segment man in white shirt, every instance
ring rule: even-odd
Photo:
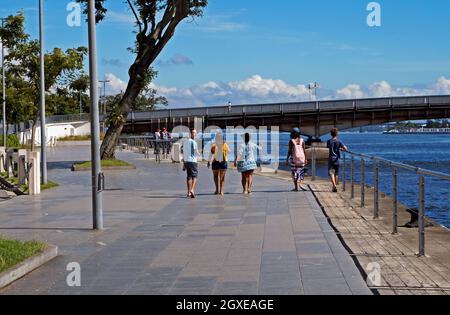
[[[197,182],[198,174],[198,164],[197,155],[199,155],[197,142],[195,140],[197,133],[196,129],[192,129],[190,135],[190,139],[185,140],[182,147],[183,159],[183,170],[187,172],[187,186],[188,192],[187,197],[190,198],[195,199],[195,190]]]

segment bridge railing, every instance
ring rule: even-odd
[[[417,188],[418,186],[417,210],[413,209],[409,209],[411,213],[418,216],[418,256],[425,256],[425,236],[426,222],[432,221],[426,217],[426,177],[442,180],[450,183],[450,174],[443,173],[417,167],[410,165],[389,160],[379,157],[352,152],[343,152],[342,189],[345,193],[350,188],[350,197],[354,200],[356,193],[355,185],[357,182],[356,173],[359,173],[360,193],[360,208],[366,207],[366,198],[367,170],[369,162],[373,164],[373,217],[375,220],[380,218],[380,170],[382,166],[387,167],[391,174],[392,178],[392,234],[398,234],[399,187],[399,172],[404,171],[410,174],[414,174],[418,176]],[[316,174],[316,154],[313,146],[312,169],[312,180],[315,180]],[[357,163],[359,161],[360,171],[357,171]]]
[[[150,112],[134,112],[129,114],[128,120],[133,121],[143,121],[153,119],[172,119],[190,117],[228,117],[248,115],[281,114],[318,112],[322,111],[327,112],[351,110],[356,110],[393,109],[400,109],[410,107],[423,107],[438,108],[444,106],[450,106],[450,95],[444,95],[442,96],[422,96],[400,97],[374,98],[341,100],[329,100],[309,102],[276,103],[270,104],[260,104],[206,107],[192,108],[164,109]]]

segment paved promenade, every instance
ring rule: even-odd
[[[131,162],[137,166],[136,170],[121,172],[107,172],[107,190],[104,194],[105,224],[107,229],[102,232],[91,232],[90,173],[71,173],[69,167],[73,162],[89,159],[89,147],[75,148],[59,148],[49,152],[49,177],[62,186],[39,197],[20,197],[0,203],[0,234],[21,239],[40,239],[59,246],[61,256],[5,289],[0,294],[219,294],[230,295],[255,294],[372,294],[349,254],[337,237],[311,192],[292,193],[289,181],[256,176],[253,196],[247,198],[241,194],[240,178],[236,171],[230,169],[227,180],[227,194],[224,198],[213,196],[212,177],[209,170],[201,168],[197,200],[185,199],[184,176],[179,166],[168,164],[157,165],[133,153],[121,152],[118,157]],[[66,285],[66,265],[71,262],[80,262],[82,281],[80,288],[71,288]]]

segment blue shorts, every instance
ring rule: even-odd
[[[226,171],[228,168],[228,163],[226,162],[222,162],[214,161],[212,164],[212,170],[215,171]]]

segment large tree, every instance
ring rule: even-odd
[[[40,101],[40,52],[39,41],[31,39],[25,30],[25,15],[21,12],[16,15],[12,15],[7,18],[4,28],[0,28],[0,35],[3,39],[8,50],[5,62],[7,73],[7,95],[8,121],[15,123],[26,121],[33,121],[33,134],[32,145],[34,145],[34,130],[39,117]],[[49,104],[48,110],[49,114],[64,114],[72,111],[62,107],[66,104],[72,107],[74,94],[70,87],[72,83],[85,77],[83,73],[84,61],[87,51],[87,47],[69,48],[64,51],[60,48],[55,48],[49,52],[45,53],[45,90]]]
[[[115,157],[115,148],[119,137],[123,129],[127,117],[136,101],[141,93],[149,84],[154,75],[154,72],[151,66],[166,45],[174,35],[176,28],[181,22],[189,17],[195,18],[201,16],[208,2],[207,0],[127,0],[130,11],[136,21],[135,25],[136,39],[134,47],[130,49],[135,55],[135,59],[129,70],[129,79],[127,87],[120,100],[117,110],[116,119],[111,119],[109,123],[109,127],[101,148],[101,155],[102,159],[111,159]],[[101,21],[107,15],[106,0],[96,0],[97,17],[97,21]],[[78,2],[87,3],[87,0],[77,0]]]

